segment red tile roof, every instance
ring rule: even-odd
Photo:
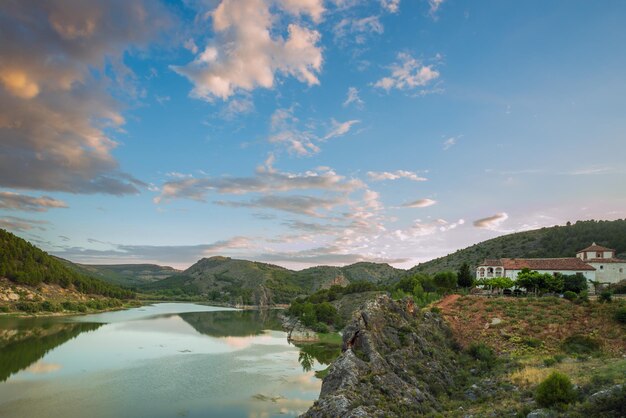
[[[598,245],[594,242],[592,245],[582,250],[578,251],[578,253],[585,252],[594,252],[594,251],[598,252],[602,252],[607,251],[613,252],[616,250],[605,247]]]
[[[596,258],[592,259],[586,259],[585,262],[588,263],[626,263],[626,260],[624,260],[616,258]]]
[[[520,270],[524,268],[528,268],[532,270],[556,270],[579,271],[587,270],[588,271],[592,271],[596,269],[577,257],[572,257],[570,258],[543,258],[521,259],[517,258],[513,259],[507,258],[501,259],[503,265],[506,270]]]
[[[501,266],[503,265],[501,259],[486,259],[478,266],[497,266],[495,267]]]

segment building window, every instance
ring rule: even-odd
[[[623,273],[623,268],[620,268],[619,271],[621,273]]]
[[[484,277],[484,272],[485,274],[484,268],[480,268],[479,271],[479,275],[481,278]]]
[[[600,266],[600,270],[603,270],[603,266],[601,264]]]
[[[603,253],[601,252],[597,252],[596,254],[596,258],[603,258]]]

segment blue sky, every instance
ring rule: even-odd
[[[301,268],[317,264],[344,264],[367,260],[407,267],[501,234],[585,219],[618,219],[626,216],[626,49],[626,3],[607,1],[302,0],[84,1],[75,3],[49,0],[3,3],[0,12],[0,225],[57,255],[76,261],[92,263],[151,262],[184,267],[205,256],[226,255]]]

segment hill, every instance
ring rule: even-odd
[[[80,273],[68,267],[57,259],[26,241],[0,228],[0,278],[4,277],[17,284],[35,287],[42,284],[56,285],[66,289],[71,289],[83,294],[92,294],[124,299],[134,297],[133,292],[105,282],[96,278]]]
[[[172,277],[142,286],[141,290],[165,296],[202,296],[215,301],[234,304],[270,305],[291,302],[296,296],[311,293],[316,290],[336,284],[345,285],[355,281],[366,281],[374,283],[383,283],[404,275],[405,271],[396,269],[386,264],[358,263],[343,267],[320,266],[298,271],[294,271],[275,265],[216,256],[202,259],[186,270]]]
[[[124,264],[94,265],[74,263],[60,258],[58,259],[71,268],[83,274],[91,276],[112,284],[124,287],[134,288],[170,277],[181,272],[171,267],[152,264]]]
[[[473,268],[486,258],[527,258],[550,257],[574,257],[577,251],[589,246],[592,242],[615,249],[617,257],[626,258],[626,219],[611,221],[581,221],[563,226],[556,226],[506,235],[482,242],[448,255],[418,265],[409,270],[410,273],[422,272],[427,273],[434,273],[447,270],[457,270],[465,261]]]

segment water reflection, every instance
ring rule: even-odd
[[[315,365],[316,360],[319,364],[328,366],[341,354],[341,344],[325,343],[307,343],[305,344],[296,344],[300,351],[298,360],[304,371],[307,372],[311,371]]]
[[[202,312],[184,313],[180,314],[179,316],[201,334],[217,337],[240,337],[260,335],[265,331],[270,330],[282,331],[281,322],[279,318],[279,312],[275,310],[256,310],[254,311],[246,311],[214,312],[207,314]]]
[[[134,310],[73,318],[28,319],[22,318],[0,319],[0,414],[4,417],[33,417],[62,416],[66,418],[83,417],[88,410],[91,418],[127,416],[173,417],[182,414],[188,417],[295,416],[304,412],[318,396],[321,382],[313,375],[330,357],[328,346],[309,344],[298,347],[289,344],[281,327],[278,311],[238,311],[188,304],[159,304]]]
[[[87,331],[92,331],[99,328],[102,324],[76,323],[64,323],[57,320],[23,319],[3,319],[0,323],[0,382],[4,382],[12,375],[31,366],[28,371],[35,373],[49,372],[60,369],[59,365],[54,366],[41,363],[37,368],[33,364],[46,355],[49,351]]]

